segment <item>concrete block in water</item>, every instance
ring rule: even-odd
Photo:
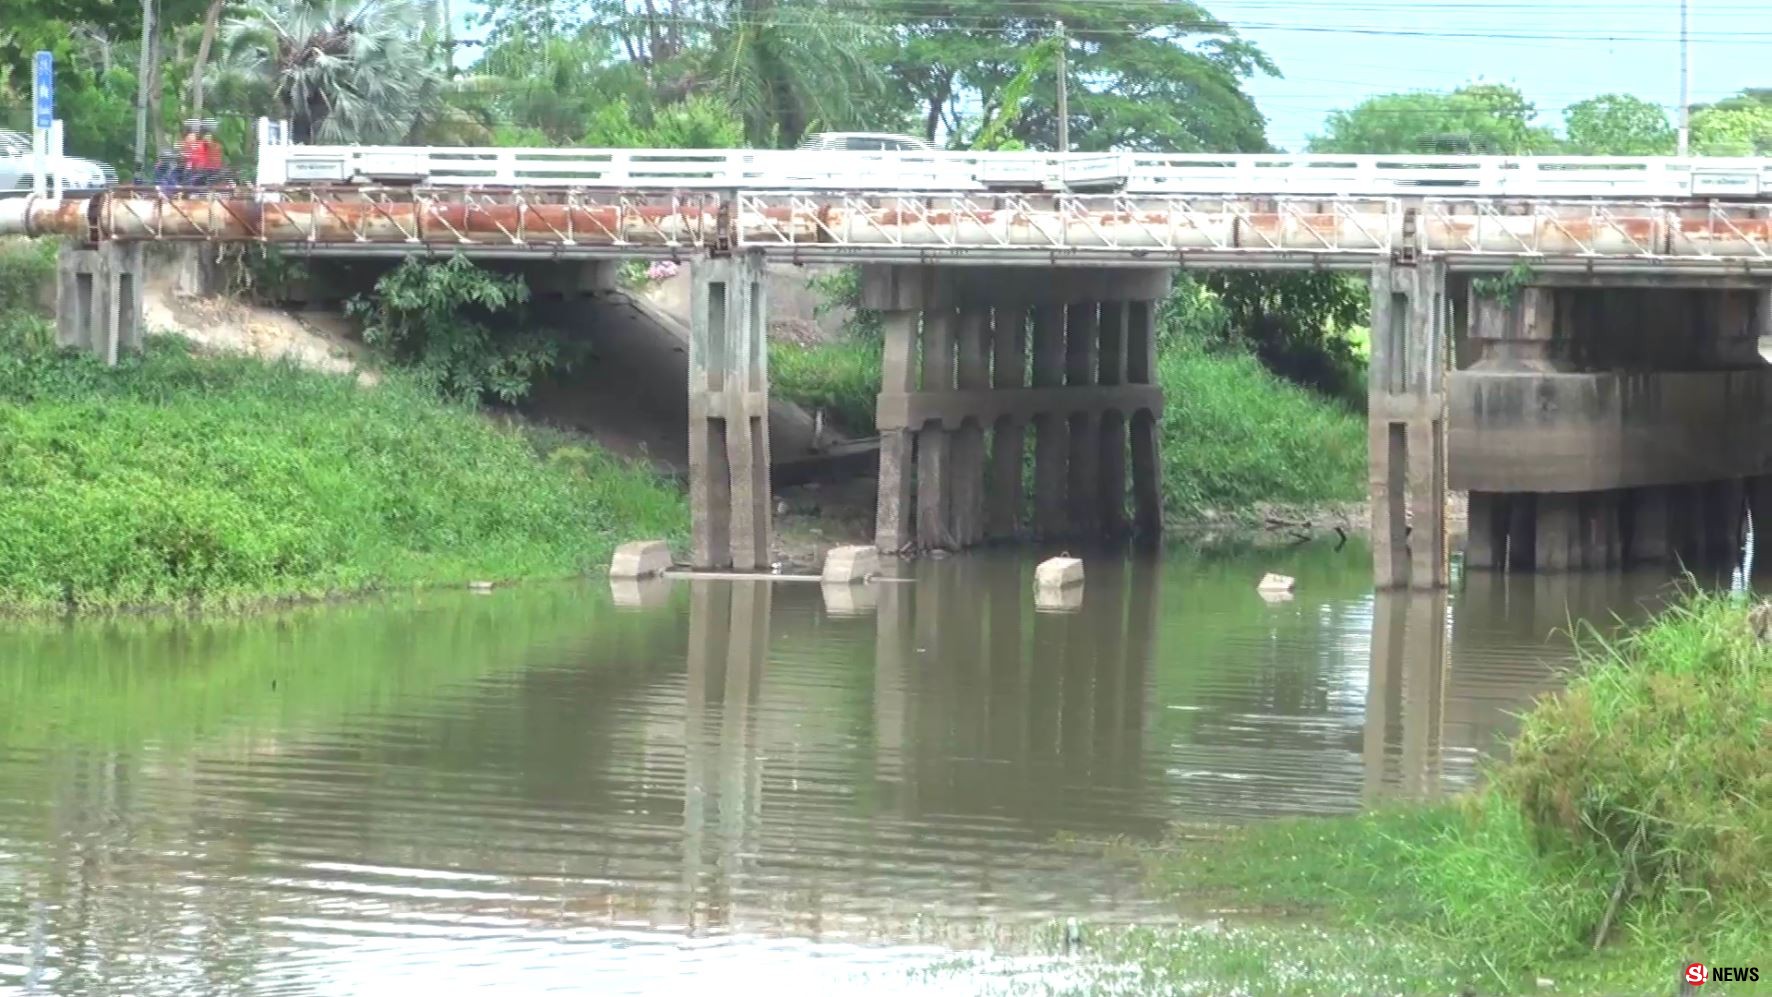
[[[671,567],[672,559],[668,545],[662,540],[629,542],[618,547],[612,560],[610,574],[611,578],[629,579],[650,578],[661,574]]]
[[[834,548],[827,553],[822,572],[822,583],[828,585],[854,584],[863,582],[879,572],[879,556],[877,550],[870,546],[844,546]]]
[[[1291,577],[1268,572],[1258,583],[1258,591],[1264,593],[1291,593],[1295,586],[1295,579]]]
[[[820,585],[825,611],[832,616],[860,616],[876,610],[878,586],[825,581]]]
[[[1036,568],[1035,585],[1037,592],[1049,591],[1056,592],[1068,588],[1082,585],[1084,581],[1084,570],[1082,561],[1076,558],[1062,557],[1055,557],[1040,563]]]
[[[609,580],[613,605],[622,609],[652,609],[669,604],[673,585],[670,579],[656,575],[648,578],[630,578],[613,577]]]

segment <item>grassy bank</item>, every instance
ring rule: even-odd
[[[860,437],[875,433],[875,405],[881,382],[882,345],[876,340],[847,336],[831,342],[807,345],[776,341],[769,344],[770,383],[773,393],[810,411],[821,410],[843,430]]]
[[[523,436],[495,428],[468,407],[452,405],[399,376],[366,390],[350,379],[247,359],[193,357],[179,340],[152,340],[146,353],[109,370],[85,358],[11,346],[0,352],[0,568],[0,606],[12,611],[86,610],[183,604],[221,606],[394,587],[569,575],[598,568],[619,539],[685,532],[686,507],[678,491],[595,450],[567,446],[548,453]]]
[[[1287,382],[1265,369],[1251,353],[1210,349],[1188,338],[1168,337],[1159,351],[1157,374],[1166,399],[1160,434],[1165,508],[1171,517],[1186,518],[1206,509],[1246,509],[1256,503],[1308,504],[1358,499],[1363,495],[1366,458],[1365,420],[1338,403]]]
[[[1229,832],[1179,832],[1165,846],[1143,853],[1155,884],[1190,912],[1231,909],[1247,914],[1216,930],[1142,929],[1104,939],[1106,963],[1096,990],[1112,992],[1134,978],[1139,992],[1298,994],[1473,991],[1484,994],[1543,992],[1542,978],[1556,994],[1671,993],[1678,969],[1688,961],[1762,968],[1760,985],[1713,984],[1704,993],[1753,993],[1772,986],[1766,959],[1772,939],[1772,652],[1756,638],[1745,603],[1702,595],[1617,644],[1587,643],[1584,671],[1565,692],[1527,714],[1508,760],[1494,766],[1482,790],[1446,804],[1387,809],[1355,817],[1280,821]]]

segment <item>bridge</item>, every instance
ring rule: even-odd
[[[364,257],[461,253],[546,267],[644,257],[695,263],[690,405],[694,561],[706,567],[757,568],[768,561],[770,496],[763,268],[770,263],[848,262],[864,265],[863,306],[885,313],[877,546],[888,552],[959,547],[1012,537],[1154,539],[1162,530],[1155,373],[1157,311],[1178,268],[1367,272],[1374,292],[1369,419],[1376,580],[1381,587],[1444,587],[1449,576],[1443,497],[1449,487],[1472,492],[1467,568],[1552,571],[1726,555],[1739,548],[1748,508],[1772,508],[1772,382],[1756,341],[1772,332],[1772,160],[1673,159],[616,150],[435,149],[291,146],[262,124],[258,186],[223,190],[118,189],[89,198],[0,200],[0,231],[63,236],[84,247],[64,253],[62,337],[113,357],[139,313],[139,247],[146,243],[262,242],[304,254]],[[1020,474],[1031,437],[1035,474],[1030,502]]]

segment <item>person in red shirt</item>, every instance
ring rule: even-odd
[[[180,168],[175,182],[181,185],[198,183],[203,159],[202,141],[196,124],[189,124],[178,146]]]
[[[219,180],[223,164],[222,147],[211,128],[204,126],[199,146],[202,165],[202,184],[216,184]]]

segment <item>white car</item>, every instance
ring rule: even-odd
[[[31,191],[36,168],[30,136],[15,131],[0,129],[0,196]],[[47,174],[51,181],[60,177],[69,192],[97,191],[116,184],[117,178],[114,169],[109,165],[82,158],[64,156],[49,158]]]

